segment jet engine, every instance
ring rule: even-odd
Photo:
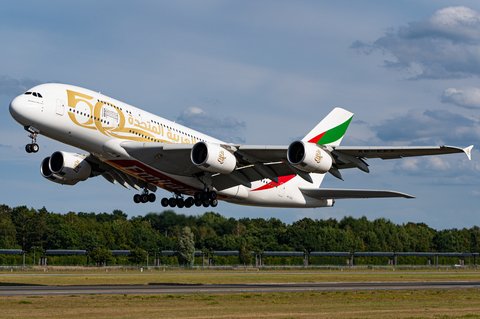
[[[302,141],[296,141],[291,143],[287,151],[287,158],[290,164],[296,168],[303,171],[311,173],[318,173],[322,174],[327,172],[331,169],[333,161],[330,153],[324,150],[317,145],[312,143],[306,143]]]
[[[191,160],[193,164],[202,169],[206,171],[214,173],[229,174],[235,169],[236,165],[236,159],[234,155],[220,145],[218,144],[213,144],[202,142],[197,142],[193,147],[191,151]]]
[[[84,181],[90,177],[92,170],[90,165],[86,160],[86,155],[66,152],[56,152],[43,160],[40,168],[42,176],[52,181],[60,184],[73,185],[80,181]]]

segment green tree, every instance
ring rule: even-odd
[[[17,243],[16,240],[16,231],[15,226],[10,217],[11,211],[7,205],[3,205],[0,209],[0,247],[8,249],[16,248],[15,247]]]
[[[138,247],[137,247],[133,249],[132,248],[129,258],[130,262],[131,262],[138,265],[144,263],[146,260],[147,253],[142,249]]]
[[[252,259],[251,250],[251,245],[247,244],[248,243],[244,240],[243,240],[239,248],[239,263],[244,265],[248,265],[250,264]]]
[[[191,231],[190,227],[186,226],[182,230],[178,239],[177,246],[178,244],[178,259],[180,264],[189,266],[193,266],[194,262],[195,245],[194,240],[194,236]]]
[[[108,262],[112,261],[113,257],[111,253],[108,249],[104,248],[95,248],[89,253],[89,257],[98,265],[102,265],[106,266]]]
[[[33,227],[34,223],[32,222],[35,211],[34,209],[29,209],[25,206],[21,206],[19,207],[15,207],[12,212],[11,217],[14,224],[16,228],[17,239],[17,243],[21,245],[22,250],[29,250],[31,246],[31,238],[34,233]]]

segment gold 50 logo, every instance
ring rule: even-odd
[[[114,106],[101,101],[96,100],[91,96],[81,93],[67,90],[68,106],[73,109],[73,112],[69,112],[68,114],[73,123],[81,127],[95,130],[95,129],[108,136],[112,136],[121,132],[128,132],[125,128],[125,116]],[[109,111],[118,113],[118,122],[116,126],[110,126],[102,117],[102,108],[106,107],[108,105]],[[82,116],[77,116],[79,109],[81,110],[81,113],[86,113]]]
[[[153,134],[143,122],[136,125],[131,117],[128,121],[133,127],[126,127],[126,119],[124,114],[119,107],[107,102],[98,100],[91,96],[70,90],[66,90],[68,99],[68,107],[72,110],[69,110],[68,114],[73,123],[83,128],[97,130],[107,136],[138,141],[153,141],[156,137],[159,141],[166,142],[159,137],[154,136],[159,134],[158,130]],[[161,133],[163,137],[163,129]],[[131,134],[135,131],[135,135]]]
[[[197,141],[195,137],[191,136],[185,136],[185,134],[175,133],[173,128],[165,126],[167,132],[164,132],[164,126],[157,123],[152,125],[151,121],[142,121],[140,115],[134,118],[131,111],[127,120],[124,113],[118,106],[108,102],[99,100],[91,96],[66,89],[67,93],[69,110],[68,114],[73,123],[83,128],[97,130],[103,134],[112,137],[137,141],[150,142],[177,143],[195,144]]]
[[[322,154],[321,156],[321,152],[320,150],[316,150],[315,157],[314,156],[315,163],[316,161],[319,165],[320,163],[323,158]]]

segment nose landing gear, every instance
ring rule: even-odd
[[[36,142],[37,137],[39,132],[38,130],[31,126],[27,127],[24,129],[31,133],[27,136],[30,137],[32,141],[31,143],[26,145],[25,148],[26,152],[29,153],[37,153],[39,150],[39,146]]]

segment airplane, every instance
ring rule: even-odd
[[[288,207],[301,208],[332,207],[337,199],[355,198],[414,197],[404,193],[383,190],[333,189],[319,188],[327,172],[343,181],[341,170],[355,167],[369,174],[369,166],[365,160],[373,158],[393,159],[406,157],[465,153],[470,161],[473,145],[463,148],[448,146],[435,146],[423,147],[411,146],[361,147],[339,146],[353,117],[353,113],[341,108],[335,108],[302,139],[283,146],[269,145],[241,145],[225,142],[91,90],[67,84],[46,83],[36,86],[13,99],[9,106],[10,115],[30,133],[31,142],[24,147],[29,154],[38,152],[37,138],[39,134],[83,150],[86,154],[57,151],[42,161],[40,168],[41,175],[52,182],[64,185],[74,185],[89,178],[101,175],[109,182],[140,191],[133,198],[135,203],[155,202],[155,191],[160,187],[172,193],[172,197],[161,198],[161,206],[168,207],[188,208],[193,206],[216,207],[219,200],[236,204],[266,207]]]

